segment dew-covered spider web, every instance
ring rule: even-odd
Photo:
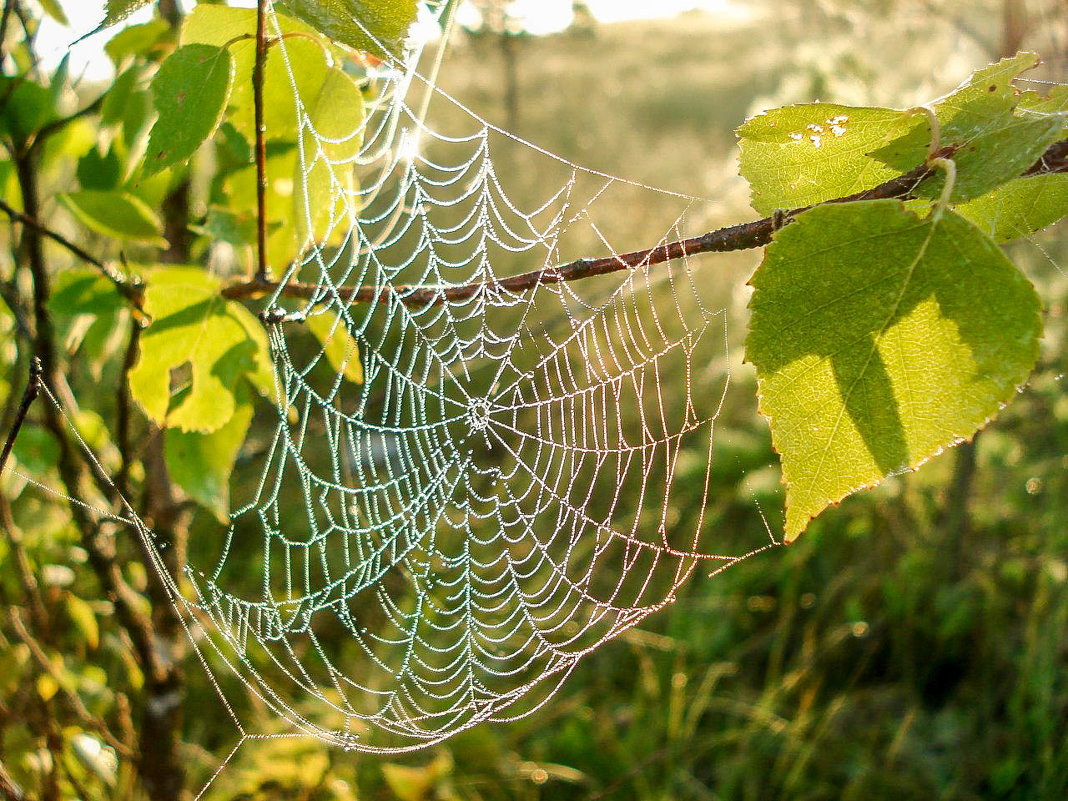
[[[279,401],[276,431],[265,447],[259,487],[236,512],[225,542],[209,561],[189,565],[198,611],[209,618],[235,668],[256,694],[302,730],[343,746],[372,752],[423,748],[483,721],[515,719],[545,704],[586,653],[670,603],[680,585],[699,567],[713,573],[750,553],[718,553],[704,518],[713,429],[728,379],[694,379],[727,358],[724,314],[705,305],[685,257],[669,265],[619,261],[613,240],[627,233],[651,189],[568,163],[500,131],[440,92],[420,70],[414,47],[403,62],[381,64],[376,76],[375,97],[351,147],[322,133],[295,92],[307,248],[282,274],[266,310]],[[659,192],[673,208],[655,230],[662,241],[681,239],[691,198]],[[553,281],[578,258],[607,258],[612,273],[578,282]],[[519,177],[543,193],[534,206],[512,200]],[[687,515],[680,515],[676,492],[680,470],[686,471]],[[501,280],[540,269],[548,274],[524,287]],[[256,542],[258,582],[249,583],[249,542]],[[431,127],[427,115],[441,106],[446,127]],[[307,335],[315,327],[325,348]]]

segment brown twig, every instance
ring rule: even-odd
[[[39,396],[41,387],[43,371],[41,360],[34,356],[31,360],[28,382],[19,405],[11,428],[0,455],[0,474],[2,474],[19,433],[34,400]]]
[[[263,96],[265,67],[267,55],[266,24],[266,0],[257,0],[257,18],[255,59],[252,76],[254,99],[255,131],[255,154],[257,178],[257,260],[255,280],[262,283],[268,281],[269,267],[267,263],[266,204],[267,177],[266,172],[266,152]]]
[[[95,268],[116,287],[118,291],[136,307],[140,308],[143,302],[141,289],[136,282],[132,282],[114,268],[91,254],[59,233],[47,227],[34,216],[18,211],[0,197],[0,211],[4,212],[10,219],[32,229],[38,234],[58,244],[80,260]]]
[[[122,374],[116,407],[116,446],[120,455],[121,463],[114,482],[117,495],[121,498],[129,497],[129,473],[133,462],[130,430],[132,417],[131,412],[132,408],[128,377],[136,362],[139,352],[140,340],[145,321],[135,316],[131,321],[131,329],[123,361]]]
[[[341,287],[336,290],[337,297],[344,303],[386,303],[392,298],[410,307],[422,307],[505,293],[520,293],[537,287],[580,280],[621,271],[653,266],[677,259],[705,253],[739,251],[765,246],[771,242],[775,232],[812,206],[777,213],[759,220],[723,228],[692,238],[664,243],[655,247],[597,259],[581,259],[561,265],[556,265],[493,281],[454,286],[400,285]],[[871,189],[828,201],[835,204],[881,199],[911,199],[919,185],[934,173],[932,165],[937,159],[951,157],[957,149],[953,146],[945,146],[932,153],[925,163],[906,173]],[[224,288],[221,295],[229,299],[248,299],[279,292],[282,296],[306,300],[318,300],[327,292],[322,286],[296,282],[284,284],[258,277],[251,281],[234,283]],[[1068,172],[1068,140],[1053,144],[1023,176]],[[284,319],[284,314],[267,318],[278,320]]]
[[[0,798],[4,801],[23,801],[26,797],[20,786],[16,784],[0,760]]]
[[[761,247],[770,243],[775,232],[808,208],[802,208],[774,215],[755,221],[716,230],[697,237],[669,242],[650,248],[598,259],[581,259],[562,265],[552,266],[493,281],[446,287],[417,285],[343,287],[336,291],[341,300],[348,303],[383,303],[394,297],[407,306],[417,307],[468,300],[481,295],[522,292],[541,286],[574,281],[636,268],[653,266],[676,259],[704,253],[737,251]],[[281,295],[312,301],[323,294],[323,287],[309,284],[254,280],[230,285],[223,290],[224,297],[236,299],[260,296],[281,290]],[[920,183],[932,174],[932,169],[925,164],[878,187],[828,202],[843,203],[863,200],[910,197]],[[946,148],[938,153],[943,156],[951,149]]]

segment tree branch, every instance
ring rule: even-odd
[[[267,176],[266,171],[266,153],[264,111],[264,76],[267,53],[266,26],[266,0],[257,0],[257,21],[254,64],[252,76],[254,97],[255,133],[255,155],[257,178],[257,260],[255,277],[260,283],[268,281],[269,267],[267,262],[266,205]]]
[[[758,220],[716,230],[693,238],[668,242],[654,247],[597,259],[581,259],[492,281],[453,286],[414,285],[341,287],[336,290],[337,296],[345,303],[384,303],[394,298],[409,307],[422,307],[504,293],[518,293],[542,286],[568,282],[643,267],[649,267],[677,259],[705,253],[738,251],[762,247],[770,243],[776,231],[813,206],[783,212]],[[926,163],[900,176],[871,189],[828,201],[837,204],[879,199],[912,199],[919,184],[933,174],[932,164],[936,159],[952,157],[956,146],[946,146],[931,154]],[[234,283],[224,288],[221,295],[229,299],[248,299],[279,292],[282,296],[312,301],[322,298],[327,291],[322,286],[303,283],[285,283],[258,278],[251,281]],[[1068,171],[1068,140],[1052,145],[1023,176]]]
[[[18,222],[61,246],[77,258],[96,269],[115,286],[117,290],[137,308],[141,307],[143,301],[141,287],[135,282],[129,280],[115,269],[86,251],[62,235],[52,230],[39,221],[36,217],[18,211],[0,197],[0,211],[4,212],[13,222]]]
[[[18,638],[27,646],[31,655],[41,671],[53,679],[71,710],[83,725],[96,732],[123,758],[133,757],[125,744],[113,734],[104,722],[94,716],[85,706],[78,695],[67,687],[61,669],[57,665],[54,658],[48,655],[41,644],[34,638],[26,628],[17,609],[11,606],[8,610],[9,619]]]
[[[0,473],[2,475],[16,439],[33,402],[40,394],[43,370],[41,360],[35,357],[31,359],[29,378],[26,388],[15,414],[13,423],[0,455]]]
[[[536,287],[579,280],[644,266],[651,266],[677,259],[704,253],[737,251],[761,247],[770,243],[775,232],[809,207],[772,215],[759,220],[715,230],[697,237],[664,243],[650,248],[598,259],[581,259],[562,265],[552,266],[493,281],[446,287],[419,285],[342,287],[336,291],[342,301],[350,303],[384,303],[394,296],[407,306],[419,307],[471,299],[481,295],[522,292]],[[281,287],[281,295],[312,301],[322,296],[324,289],[316,285],[254,280],[230,285],[223,290],[223,296],[230,299],[254,297],[275,292]],[[840,203],[874,199],[911,197],[917,186],[933,173],[932,168],[925,164],[876,188],[827,202]],[[938,155],[945,155],[949,148],[943,148]]]

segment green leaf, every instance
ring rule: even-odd
[[[256,319],[239,303],[220,298],[220,281],[198,267],[168,267],[154,269],[148,276],[145,295],[145,310],[153,320],[141,339],[141,354],[129,377],[131,393],[150,419],[161,425],[209,434],[225,426],[235,413],[242,377],[262,386],[271,370],[266,333]],[[172,390],[172,379],[180,385]]]
[[[69,20],[58,0],[38,0],[41,7],[46,14],[62,26],[69,26]]]
[[[957,213],[969,220],[996,242],[1004,243],[1035,232],[1068,216],[1068,174],[1059,173],[1031,176],[1014,180],[983,196],[956,207]]]
[[[79,159],[76,173],[79,183],[83,189],[105,191],[116,189],[121,181],[121,164],[117,153],[113,147],[108,150],[106,155],[101,154],[97,148],[93,148]]]
[[[800,208],[872,188],[901,174],[900,170],[868,155],[918,127],[927,129],[922,117],[893,109],[853,107],[829,104],[807,104],[775,109],[751,118],[739,128],[741,173],[751,184],[753,208],[766,216],[777,210]]]
[[[214,242],[223,242],[238,246],[247,246],[256,242],[257,228],[254,214],[241,214],[221,206],[210,206],[203,224],[190,227],[197,233],[208,237]]]
[[[1062,134],[1068,135],[1068,85],[1061,84],[1054,87],[1048,96],[1044,97],[1039,93],[1032,91],[1024,92],[1019,98],[1017,108],[1022,115],[1039,117],[1053,115],[1057,116],[1062,121]]]
[[[105,95],[101,109],[101,124],[106,125],[112,125],[122,121],[128,100],[140,76],[140,69],[136,67],[131,67],[117,76]]]
[[[417,16],[418,0],[280,0],[279,5],[334,41],[357,50],[368,51],[384,57],[389,53],[398,54],[409,29]]]
[[[124,27],[111,38],[104,47],[105,52],[117,67],[130,58],[141,56],[147,56],[163,42],[169,39],[172,27],[163,19],[154,19],[146,23]]]
[[[120,325],[127,304],[114,285],[96,271],[88,268],[74,268],[58,273],[48,304],[59,329],[64,332],[67,352],[71,354],[80,352],[89,358],[89,366],[95,372],[101,365],[99,360],[109,354],[112,346],[125,337],[125,330]]]
[[[357,342],[352,336],[341,317],[331,313],[309,315],[306,321],[309,330],[323,346],[326,359],[334,370],[344,375],[345,379],[356,384],[363,384],[364,375]]]
[[[26,140],[55,117],[54,97],[50,88],[36,83],[25,75],[18,75],[13,77],[0,76],[0,133],[6,133],[19,142]]]
[[[99,644],[99,625],[91,606],[84,600],[72,594],[68,593],[66,597],[67,614],[71,622],[80,633],[91,650],[95,650]]]
[[[229,421],[212,433],[185,432],[175,428],[168,428],[165,435],[165,455],[170,477],[194,500],[214,513],[220,523],[227,524],[230,510],[229,481],[237,456],[246,437],[253,415],[253,405],[248,402],[239,402]]]
[[[58,195],[60,202],[81,222],[92,230],[105,236],[122,241],[138,242],[162,248],[168,245],[162,234],[162,224],[155,212],[145,203],[127,192],[85,190]]]
[[[303,162],[299,158],[294,165],[294,182],[298,190],[294,192],[294,208],[298,241],[301,246],[312,244],[338,244],[351,230],[352,225],[347,202],[355,193],[355,177],[352,165],[347,163],[358,154],[362,146],[363,104],[362,94],[353,79],[339,69],[332,68],[327,71],[317,96],[307,109],[310,126],[302,131]]]
[[[778,234],[750,283],[754,288],[747,358],[757,367],[761,412],[770,419],[774,446],[781,456],[787,494],[786,537],[793,541],[826,506],[890,476],[913,468],[973,434],[993,418],[1026,379],[1037,358],[1041,332],[1040,303],[1036,291],[993,242],[966,220],[947,210],[939,221],[915,217],[894,200],[822,206],[802,214]]]
[[[107,27],[117,23],[128,17],[136,11],[152,2],[152,0],[107,0],[105,11],[105,17],[99,28]]]
[[[976,72],[969,81],[933,106],[941,127],[940,144],[957,147],[953,157],[957,167],[957,176],[951,201],[960,202],[977,197],[1018,176],[1033,164],[1061,136],[1062,120],[1055,116],[1016,115],[1019,96],[1010,81],[1037,63],[1037,56],[1032,53],[1023,53]],[[872,154],[903,173],[924,162],[930,141],[930,131],[925,125]],[[936,199],[944,187],[944,177],[939,173],[919,186],[916,192],[920,195]]]
[[[264,121],[267,139],[295,139],[298,128],[297,103],[293,88],[294,80],[305,107],[314,100],[326,76],[328,44],[310,26],[279,14],[276,19],[282,34],[300,34],[285,40],[284,50],[279,46],[269,48],[264,76]],[[229,101],[228,121],[250,142],[255,138],[252,74],[255,57],[254,41],[247,39],[233,41],[238,37],[254,35],[256,28],[256,14],[254,9],[206,5],[198,5],[183,23],[181,38],[183,45],[198,43],[222,47],[226,45],[234,60],[235,79]]]
[[[55,315],[62,317],[71,317],[82,314],[103,315],[121,311],[125,306],[125,302],[114,284],[97,271],[89,268],[74,268],[62,271],[57,275],[48,304],[49,310]]]
[[[234,60],[227,50],[209,45],[193,44],[178,48],[163,62],[152,84],[154,103],[159,115],[151,131],[146,159],[145,174],[153,174],[167,167],[187,161],[207,138],[213,135],[221,122],[229,97],[234,75]]]

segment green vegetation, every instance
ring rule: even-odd
[[[741,168],[758,213],[773,216],[775,235],[761,264],[742,254],[701,256],[697,274],[731,318],[732,364],[710,365],[707,387],[731,370],[732,390],[717,420],[707,516],[729,544],[751,543],[767,526],[797,540],[707,579],[697,574],[668,608],[585,659],[552,703],[514,724],[481,726],[406,759],[346,754],[309,739],[273,738],[242,745],[206,797],[262,799],[767,799],[1059,799],[1068,795],[1068,285],[1064,222],[1068,174],[1030,169],[1067,136],[1066,91],[1018,92],[1037,59],[1026,53],[984,69],[929,109],[891,110],[925,100],[904,91],[935,70],[934,97],[992,58],[973,47],[960,57],[958,8],[911,30],[897,3],[825,4],[775,3],[776,16],[726,32],[703,16],[509,43],[519,89],[501,92],[487,40],[461,42],[442,70],[442,86],[492,120],[504,105],[520,136],[593,168],[721,201],[695,223],[705,230],[750,218],[745,184],[736,179],[732,131],[739,127]],[[32,355],[73,426],[155,534],[154,564],[121,524],[37,489],[33,479],[98,508],[118,508],[114,490],[87,465],[52,403],[39,400],[14,444],[14,471],[0,478],[0,798],[20,787],[32,798],[177,798],[204,785],[240,738],[152,570],[181,579],[183,564],[220,537],[237,490],[247,495],[278,398],[258,293],[223,290],[345,239],[324,161],[354,157],[378,59],[397,49],[415,11],[413,2],[279,2],[290,60],[256,51],[256,12],[203,3],[185,19],[164,1],[155,21],[116,33],[107,46],[118,76],[108,87],[75,86],[63,65],[48,75],[36,65],[30,4],[5,2],[0,85],[0,197],[12,224],[1,231],[0,432],[13,423]],[[326,315],[307,320],[307,349],[322,348],[329,371],[357,387],[366,379],[357,339]],[[655,195],[642,195],[649,207],[603,230],[620,250],[656,244],[664,231]],[[212,664],[246,731],[282,735],[281,720]],[[301,164],[292,85],[326,144],[319,160]],[[886,198],[802,208],[882,186],[904,174],[916,175],[908,202]],[[536,200],[554,178],[527,171],[519,149],[497,165]],[[262,73],[264,138],[258,176],[255,84]],[[701,491],[679,492],[675,520],[696,517]],[[149,3],[109,1],[108,24]],[[203,269],[220,245],[231,259],[224,275]],[[704,479],[703,452],[683,477],[695,487]],[[966,26],[991,24],[985,9],[973,9]],[[448,132],[455,110],[442,107],[435,123]],[[60,4],[45,2],[41,11],[61,21]],[[808,103],[814,94],[855,105]],[[238,557],[262,546],[237,540]]]

